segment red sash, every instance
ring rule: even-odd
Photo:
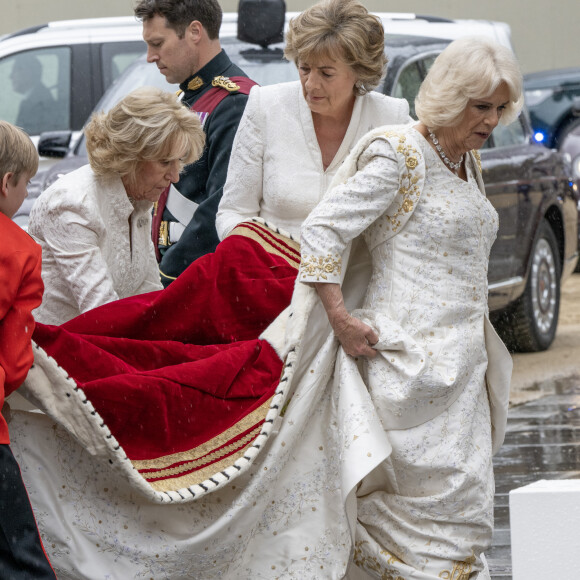
[[[221,101],[231,93],[226,89],[219,86],[211,88],[207,91],[191,106],[191,110],[199,114],[204,114],[206,119],[212,113]],[[152,239],[154,246],[157,259],[159,262],[161,258],[158,247],[159,231],[161,225],[164,209],[166,204],[169,191],[168,186],[161,195],[155,207],[152,222]],[[252,87],[256,85],[256,82],[246,77],[230,77],[230,80],[238,85],[239,89],[235,94],[244,94],[248,95]]]

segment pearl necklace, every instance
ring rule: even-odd
[[[429,136],[440,156],[446,165],[457,175],[463,161],[463,153],[457,163],[452,162],[447,156],[439,143],[438,139],[430,128],[427,128]]]

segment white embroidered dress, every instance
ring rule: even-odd
[[[421,135],[412,128],[373,141],[358,161],[359,172],[328,195],[303,224],[301,241],[302,261],[299,278],[303,282],[342,282],[344,265],[341,258],[351,240],[363,233],[372,261],[372,274],[360,308],[353,313],[378,332],[377,357],[356,362],[339,351],[334,373],[340,390],[366,388],[385,433],[385,446],[392,448],[388,457],[363,479],[357,491],[357,520],[355,562],[374,578],[433,580],[441,578],[468,578],[472,572],[481,571],[480,578],[488,578],[479,557],[490,546],[493,524],[492,428],[486,378],[488,363],[485,334],[493,331],[487,327],[487,270],[490,249],[498,230],[498,214],[477,186],[475,169],[469,162],[467,183],[451,173]],[[400,191],[396,150],[406,155],[407,175]],[[351,570],[352,578],[368,577],[357,570]],[[417,172],[424,160],[424,177]],[[355,426],[346,433],[358,433]]]
[[[28,231],[41,246],[43,255],[42,276],[45,287],[42,305],[33,313],[37,321],[47,324],[61,324],[88,310],[117,299],[162,289],[150,234],[152,203],[147,201],[130,201],[119,176],[97,176],[87,164],[61,178],[39,197],[31,211]]]

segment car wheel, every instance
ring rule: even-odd
[[[532,252],[530,270],[525,290],[523,294],[509,311],[504,313],[496,322],[497,329],[511,351],[532,352],[545,350],[550,346],[554,339],[556,333],[560,303],[560,275],[561,269],[557,241],[555,235],[547,221],[543,219],[540,226]]]
[[[580,117],[573,117],[565,122],[560,130],[558,135],[557,142],[558,148],[560,148],[564,141],[567,135],[572,131],[576,129],[580,126]]]

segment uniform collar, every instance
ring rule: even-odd
[[[230,59],[223,49],[216,56],[202,68],[179,85],[181,90],[184,92],[186,97],[197,94],[205,87],[211,84],[212,80],[217,76],[223,75],[232,63]]]

